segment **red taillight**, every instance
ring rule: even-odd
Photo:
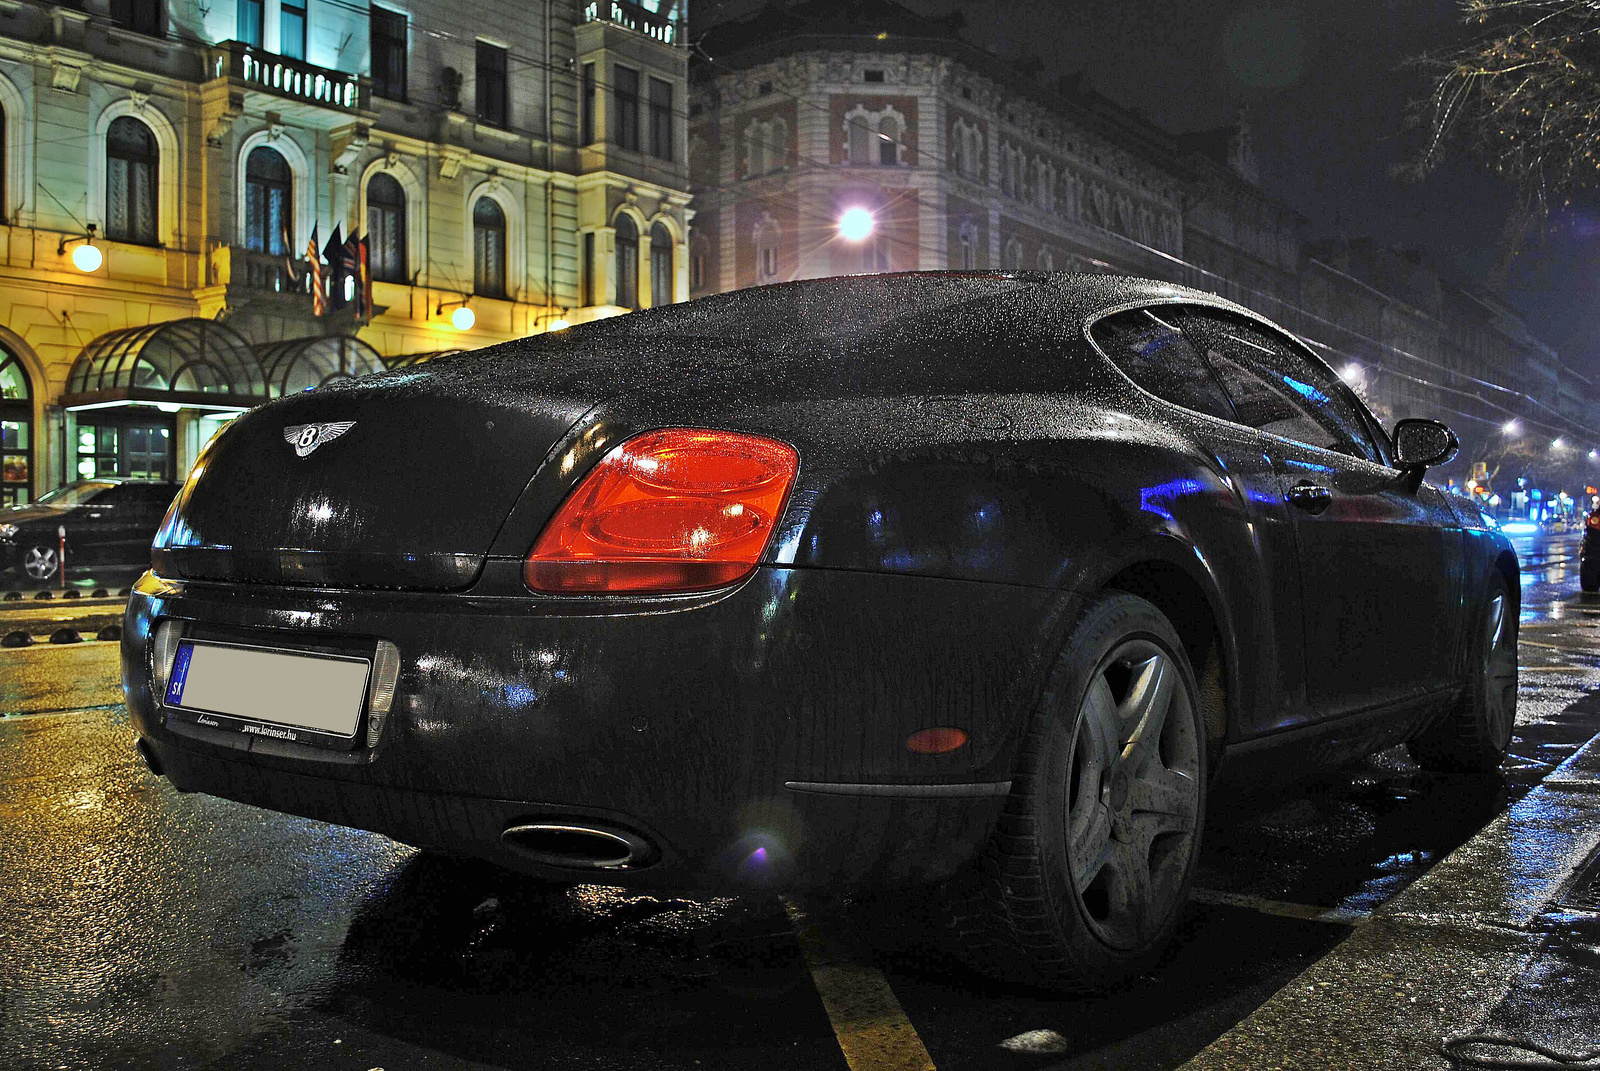
[[[723,431],[675,428],[641,434],[609,452],[570,494],[533,547],[525,564],[525,582],[531,590],[552,593],[678,592],[710,589],[733,583],[750,573],[763,553],[795,477],[799,458],[790,446],[770,439]]]
[[[1586,522],[1589,529],[1600,529],[1600,511],[1589,515]]]

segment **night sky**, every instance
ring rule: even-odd
[[[1405,105],[1428,89],[1420,71],[1403,66],[1407,57],[1455,44],[1465,36],[1458,0],[1354,0],[1275,3],[1223,0],[900,0],[908,8],[934,16],[960,9],[967,20],[966,37],[1007,57],[1038,56],[1051,74],[1085,72],[1097,90],[1176,133],[1220,127],[1245,106],[1265,189],[1308,217],[1307,237],[1371,236],[1390,246],[1422,249],[1445,276],[1482,281],[1492,267],[1511,195],[1469,159],[1453,159],[1420,185],[1391,178],[1391,168],[1414,155],[1422,135],[1404,124]],[[1589,311],[1600,291],[1600,212],[1563,213],[1546,239],[1534,242],[1512,270],[1504,296],[1526,315],[1535,334],[1560,350],[1575,369],[1600,378],[1600,326]],[[741,0],[700,0],[702,9],[741,7]]]

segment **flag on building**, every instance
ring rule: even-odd
[[[326,312],[326,296],[321,265],[321,254],[318,244],[318,227],[315,223],[306,249],[306,258],[309,264],[310,287],[313,300],[313,314],[321,317]]]
[[[371,317],[371,288],[368,261],[368,244],[366,238],[353,235],[346,240],[344,252],[344,263],[352,284],[346,288],[354,305],[357,319],[366,320]]]
[[[345,280],[347,272],[345,253],[345,243],[341,235],[341,226],[336,224],[328,241],[322,249],[323,257],[327,262],[326,283],[326,309],[339,309],[345,307]]]

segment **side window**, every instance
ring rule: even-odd
[[[1094,340],[1119,369],[1139,386],[1162,399],[1190,410],[1231,421],[1236,419],[1228,399],[1206,366],[1198,351],[1177,327],[1149,311],[1135,310],[1110,316],[1096,323],[1091,331]]]
[[[1185,314],[1186,325],[1204,348],[1206,359],[1227,391],[1241,423],[1269,433],[1374,462],[1382,461],[1359,412],[1345,395],[1343,385],[1327,370],[1297,351],[1290,342],[1241,317],[1206,311],[1191,311]]]

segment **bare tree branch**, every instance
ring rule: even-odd
[[[1433,89],[1413,106],[1413,119],[1428,129],[1427,141],[1415,160],[1395,170],[1404,177],[1422,178],[1453,150],[1474,156],[1515,189],[1518,201],[1504,229],[1499,275],[1503,276],[1531,229],[1578,192],[1600,186],[1600,0],[1462,0],[1463,20],[1476,34],[1460,48],[1422,55],[1411,62],[1427,71]]]

